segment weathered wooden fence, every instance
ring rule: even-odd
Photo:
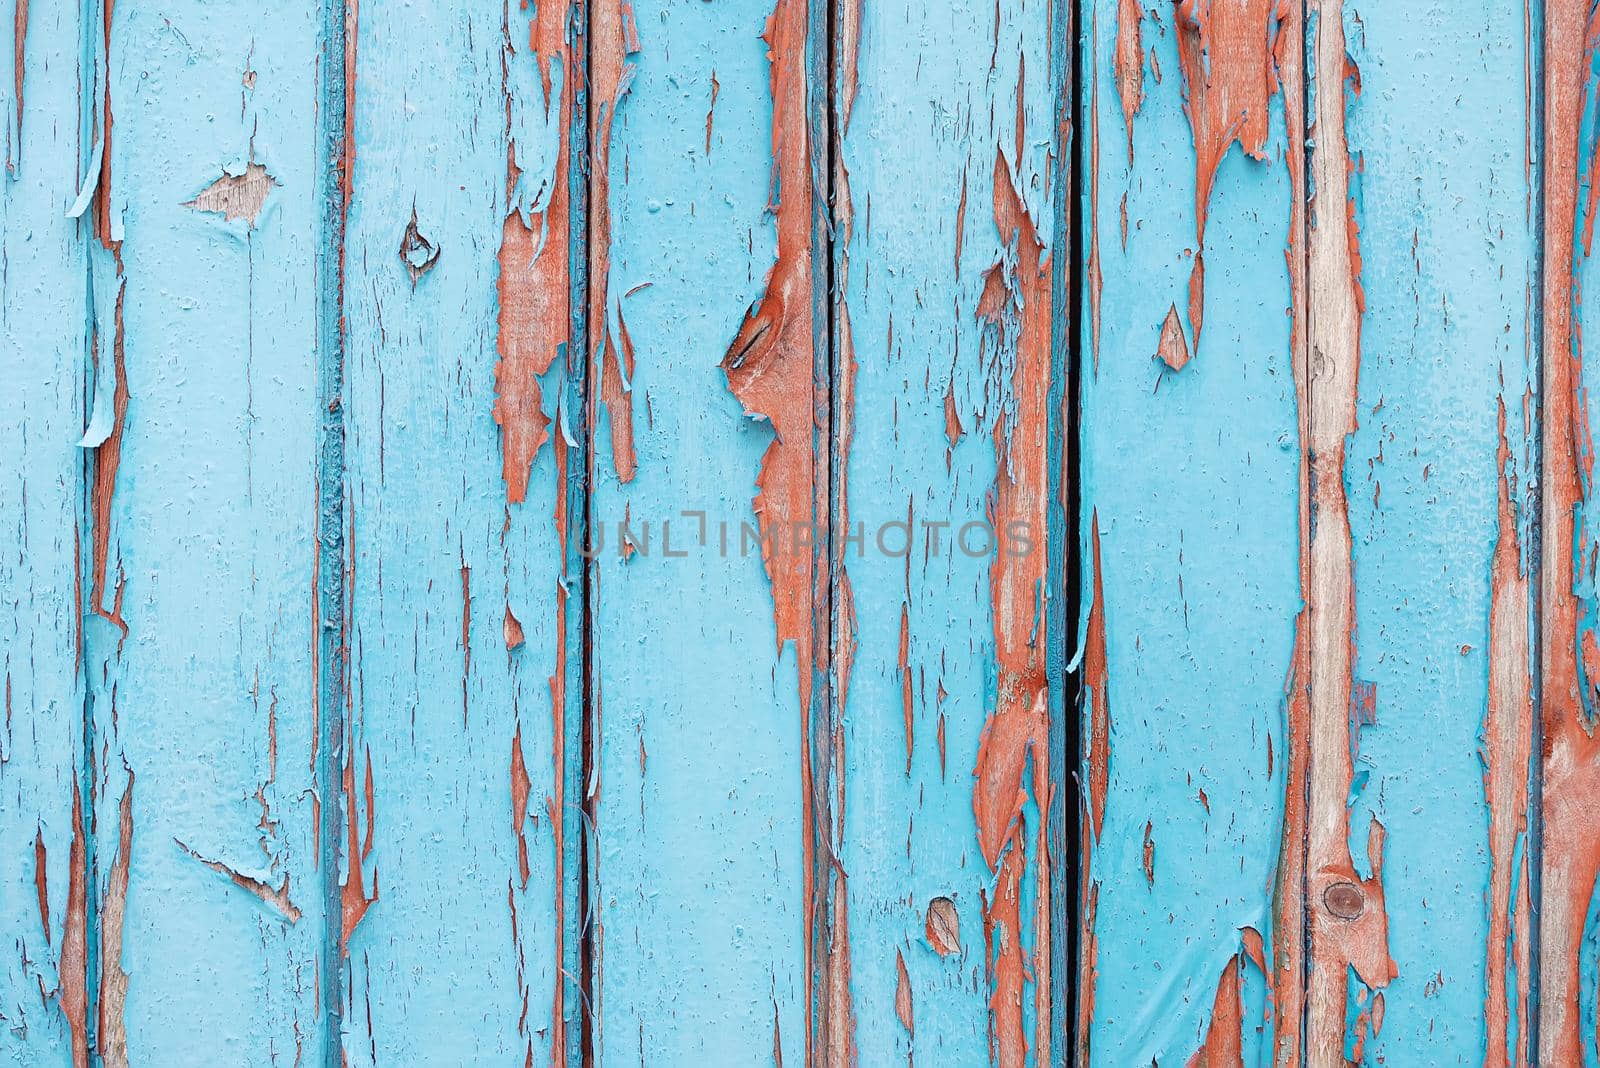
[[[274,5],[225,0],[12,0],[0,220],[0,1049],[12,1065],[974,1064],[1578,1065],[1600,1063],[1600,530],[1589,523],[1598,379],[1582,357],[1600,181],[1600,27],[1589,0],[379,0]]]

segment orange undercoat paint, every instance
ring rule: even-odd
[[[1184,106],[1193,132],[1196,157],[1195,211],[1197,245],[1191,272],[1189,318],[1194,351],[1198,352],[1203,314],[1205,229],[1214,179],[1223,157],[1235,142],[1254,159],[1263,159],[1267,140],[1273,75],[1270,58],[1272,0],[1247,0],[1219,3],[1212,0],[1179,0],[1174,12],[1180,69],[1184,82]]]
[[[1087,764],[1087,802],[1088,828],[1093,834],[1087,841],[1098,841],[1102,835],[1109,776],[1111,718],[1108,691],[1108,672],[1104,595],[1101,571],[1100,536],[1097,511],[1092,513],[1090,533],[1092,578],[1092,601],[1086,626],[1083,665],[1083,686],[1089,702],[1090,735]]]
[[[984,894],[983,907],[987,976],[989,984],[990,1062],[998,1068],[1022,1068],[1027,1063],[1028,1048],[1024,1026],[1023,1000],[1027,968],[1021,941],[1020,920],[1020,883],[1027,857],[1024,843],[1025,827],[1019,820],[997,871],[997,878],[992,898]]]
[[[543,235],[544,246],[535,256],[541,237],[528,227],[515,209],[503,221],[499,258],[497,347],[495,421],[501,427],[503,460],[502,469],[509,503],[522,503],[526,498],[532,461],[548,438],[549,419],[544,413],[538,376],[548,371],[569,331],[565,279],[560,282],[562,292],[554,293],[551,258],[565,258],[565,239],[556,240],[553,234]],[[552,194],[552,211],[564,193]],[[547,212],[545,222],[553,229],[558,225]]]
[[[36,832],[34,847],[34,877],[37,906],[41,924],[47,945],[51,940],[48,889],[48,852],[40,828]]]
[[[1542,769],[1542,863],[1540,899],[1540,1059],[1546,1064],[1579,1064],[1594,1053],[1600,1042],[1582,1029],[1580,962],[1584,955],[1584,927],[1600,871],[1600,840],[1593,832],[1594,813],[1600,805],[1600,736],[1593,733],[1597,683],[1592,611],[1577,594],[1581,553],[1593,537],[1581,515],[1593,475],[1593,444],[1585,403],[1582,339],[1575,320],[1581,298],[1576,270],[1581,251],[1578,242],[1581,137],[1586,105],[1593,91],[1591,70],[1596,48],[1595,16],[1586,0],[1549,0],[1545,7],[1544,218],[1545,267],[1542,306],[1545,350],[1543,364],[1543,434],[1541,615]]]
[[[1087,740],[1086,781],[1080,833],[1084,857],[1080,862],[1080,882],[1078,887],[1080,956],[1078,972],[1078,1061],[1088,1063],[1097,976],[1096,910],[1099,886],[1089,858],[1093,844],[1101,840],[1109,779],[1110,741],[1110,715],[1104,593],[1101,571],[1100,537],[1097,511],[1091,513],[1090,536],[1091,602],[1085,627],[1082,669],[1082,701],[1087,702],[1089,736]]]
[[[94,231],[104,249],[118,254],[118,277],[122,275],[119,250],[120,242],[114,238],[111,203],[112,177],[112,138],[113,126],[111,80],[109,73],[105,79],[104,91],[100,99],[96,133],[100,143],[100,170],[94,196],[93,209]],[[102,59],[108,66],[111,54],[113,17],[115,0],[105,0],[102,12],[102,35],[100,43]]]
[[[598,0],[591,13],[589,112],[590,153],[589,206],[589,287],[588,329],[591,348],[590,373],[598,386],[593,390],[609,419],[613,469],[620,483],[629,483],[636,474],[631,383],[634,370],[634,350],[622,311],[620,295],[610,292],[611,250],[610,182],[612,133],[616,111],[631,79],[630,56],[640,51],[631,3],[626,0]],[[707,146],[710,139],[710,118],[708,113]]]
[[[908,1037],[914,1037],[915,1029],[913,1000],[909,977],[902,952],[896,949],[896,983],[895,1006],[897,1019],[906,1030]],[[908,1054],[908,1064],[913,1062]]]
[[[1143,56],[1140,25],[1142,16],[1139,0],[1119,0],[1117,19],[1117,34],[1114,61],[1114,74],[1123,113],[1127,138],[1128,160],[1131,167],[1134,157],[1134,119],[1141,106],[1143,98]]]
[[[1018,887],[1029,852],[1023,812],[1030,798],[1023,779],[1032,761],[1032,802],[1045,812],[1049,801],[1048,692],[1043,649],[1046,554],[1038,544],[1027,554],[996,551],[990,574],[996,664],[995,705],[981,733],[972,799],[980,852],[998,881],[985,910],[986,933],[1005,932],[991,953],[991,1039],[996,1063],[1022,1065],[1028,1055],[1021,1004],[1024,972],[1032,973],[1040,1015],[1049,1015],[1049,960],[1036,954],[1031,967],[1025,966]],[[1036,536],[1047,530],[1049,463],[1047,438],[1051,316],[1050,263],[1002,152],[997,151],[994,172],[995,222],[1007,254],[989,273],[978,314],[989,323],[985,341],[1011,360],[1010,405],[996,420],[994,438],[998,469],[992,504],[994,529],[1007,532],[1021,523]],[[1047,864],[1042,826],[1032,850],[1036,864]],[[1050,886],[1044,885],[1041,909],[1048,906]]]
[[[528,846],[525,832],[531,783],[524,760],[520,724],[513,737],[510,764],[510,774],[513,830],[517,841],[518,873],[521,888],[526,889],[530,874]]]
[[[1240,955],[1229,958],[1218,981],[1206,1035],[1202,1046],[1188,1059],[1187,1068],[1243,1068],[1242,1032],[1243,1022],[1240,1000]]]
[[[126,287],[118,255],[118,286],[114,309],[114,329],[111,350],[112,372],[115,377],[113,397],[113,417],[109,436],[96,448],[94,462],[95,471],[91,501],[92,531],[92,560],[90,606],[95,614],[113,623],[126,635],[128,628],[121,615],[122,583],[119,579],[109,607],[105,604],[109,552],[115,491],[120,465],[125,424],[130,397],[125,365],[123,311]],[[99,373],[108,373],[102,366]]]
[[[14,0],[13,25],[13,42],[15,129],[12,134],[20,146],[24,111],[26,43],[29,18],[29,0]],[[15,174],[19,160],[8,159],[8,172]]]
[[[575,95],[574,63],[566,32],[567,10],[562,4],[539,4],[530,29],[528,47],[538,65],[547,106],[556,113],[559,149],[545,201],[531,206],[515,202],[515,190],[520,172],[513,143],[507,150],[507,204],[498,256],[499,265],[494,419],[502,434],[502,472],[509,504],[525,502],[532,463],[548,437],[549,418],[545,415],[538,377],[548,371],[571,338],[570,207],[568,189],[571,121]],[[559,98],[552,100],[552,70],[561,72]]]
[[[364,882],[364,863],[372,847],[373,835],[373,778],[369,751],[367,755],[364,792],[366,805],[366,832],[364,842],[360,832],[353,757],[345,759],[342,774],[346,827],[346,844],[345,859],[347,870],[340,892],[341,908],[340,945],[341,957],[348,957],[350,938],[372,904],[379,897],[378,880],[375,871],[371,896],[367,895]]]

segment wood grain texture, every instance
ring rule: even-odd
[[[12,0],[0,80],[0,933],[0,1063],[21,1065],[734,1064],[1577,1065],[1600,1061],[1595,589],[1587,287],[1596,204],[1597,15],[1578,0],[948,0],[566,0],[249,7],[234,0]]]
[[[1595,270],[1591,257],[1595,206],[1595,35],[1591,5],[1553,0],[1544,6],[1543,122],[1543,283],[1542,300],[1544,410],[1540,597],[1541,619],[1541,751],[1539,937],[1539,1053],[1542,1063],[1588,1063],[1600,1055],[1595,1009],[1600,957],[1595,951],[1600,855],[1593,830],[1596,797],[1600,792],[1600,750],[1594,738],[1596,686],[1600,671],[1596,633],[1595,537],[1587,512],[1592,498],[1594,411],[1588,388],[1594,374],[1584,356],[1583,331],[1592,315],[1583,293]]]

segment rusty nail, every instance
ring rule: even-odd
[[[1323,897],[1325,908],[1336,917],[1347,920],[1357,919],[1364,911],[1364,893],[1357,884],[1347,881],[1340,881],[1332,884],[1326,888]]]

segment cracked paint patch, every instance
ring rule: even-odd
[[[175,837],[174,842],[182,851],[203,866],[227,879],[236,886],[246,891],[293,923],[297,923],[302,917],[302,911],[290,899],[290,876],[285,872],[280,886],[274,887],[261,878],[246,874],[220,861],[206,858]]]
[[[198,212],[220,214],[227,223],[243,219],[251,228],[255,225],[269,196],[278,183],[263,164],[251,161],[240,174],[225,173],[182,206]]]

